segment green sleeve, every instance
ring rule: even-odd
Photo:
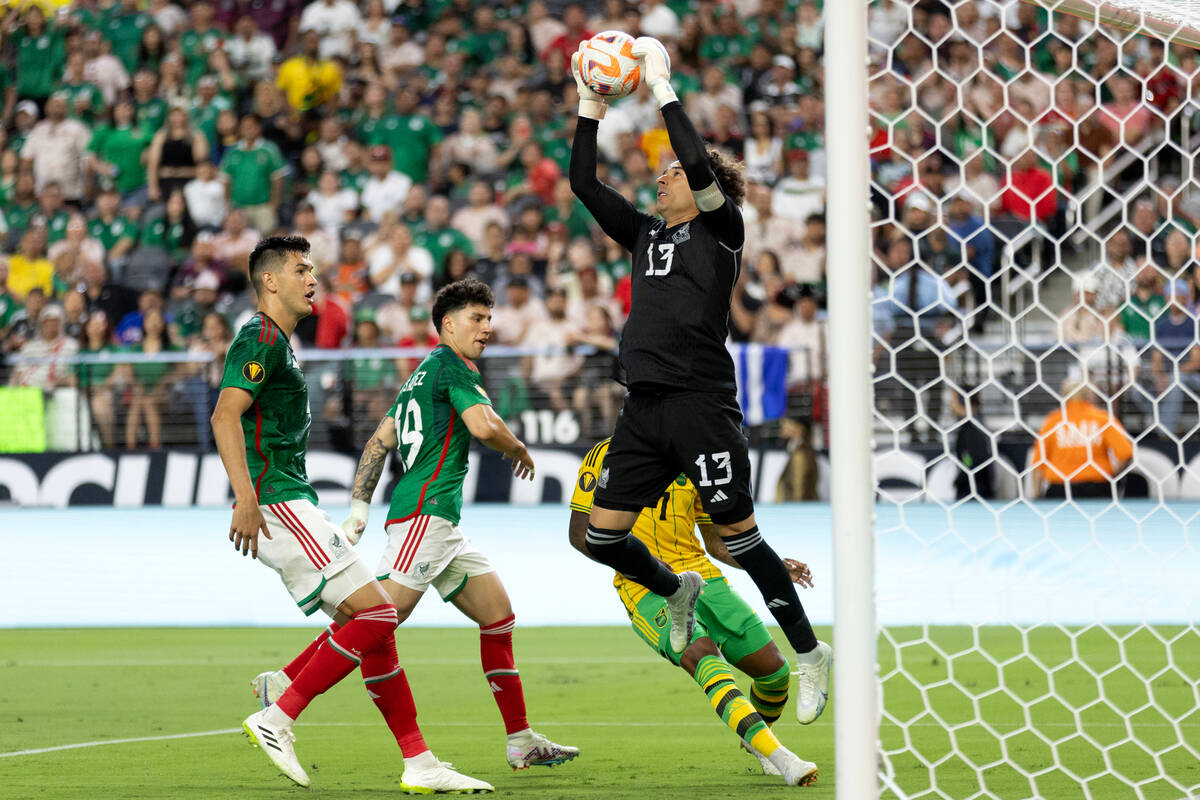
[[[104,145],[105,140],[110,129],[106,126],[99,126],[94,131],[87,147],[88,151],[99,155]]]
[[[232,146],[223,155],[219,165],[220,172],[233,178],[233,161],[238,148]]]
[[[221,389],[232,387],[243,389],[256,398],[265,383],[279,366],[281,347],[257,342],[258,330],[248,328],[244,333],[240,334],[231,345],[226,357]]]
[[[439,376],[439,380],[445,387],[449,401],[457,413],[461,416],[463,412],[474,405],[480,404],[493,405],[483,389],[479,375],[463,366],[459,368],[443,368]]]

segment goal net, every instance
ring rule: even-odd
[[[1196,626],[1200,481],[1200,347],[1196,319],[1200,198],[1194,155],[1200,147],[1200,61],[1195,50],[1160,37],[1197,19],[1191,3],[1106,3],[1108,17],[1088,16],[1086,2],[875,1],[868,15],[875,453],[880,787],[887,798],[1179,798],[1200,796],[1200,631]],[[1155,6],[1152,20],[1137,12]]]

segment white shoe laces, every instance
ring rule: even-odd
[[[800,694],[811,695],[817,693],[818,689],[816,683],[815,667],[808,665],[799,665],[797,670],[791,674],[797,676],[798,691]]]

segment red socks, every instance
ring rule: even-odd
[[[512,734],[529,728],[522,685],[515,663],[513,652],[512,633],[515,626],[515,615],[511,615],[505,619],[480,629],[480,642],[481,662],[485,677],[489,682],[496,702],[504,721],[507,733]]]
[[[331,622],[331,624],[282,670],[289,680],[295,680],[303,668],[313,656],[321,644],[325,642],[328,638],[339,630],[340,626],[335,622]]]
[[[390,641],[394,660],[394,630],[398,623],[398,615],[393,605],[384,604],[361,611],[322,644],[318,645],[313,655],[276,703],[280,710],[294,720],[315,697],[332,687],[362,663],[363,657]]]
[[[365,688],[377,706],[395,737],[404,757],[411,758],[428,750],[417,723],[417,713],[414,700],[404,670],[399,665],[393,636],[391,640],[363,658],[361,669]]]

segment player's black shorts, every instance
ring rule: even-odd
[[[743,519],[753,511],[753,499],[747,439],[742,430],[742,416],[735,395],[685,391],[657,392],[635,389],[626,395],[598,480],[595,504],[605,508],[634,511],[653,505],[668,485],[682,473],[696,486],[706,513],[724,516],[735,510],[744,509]]]

